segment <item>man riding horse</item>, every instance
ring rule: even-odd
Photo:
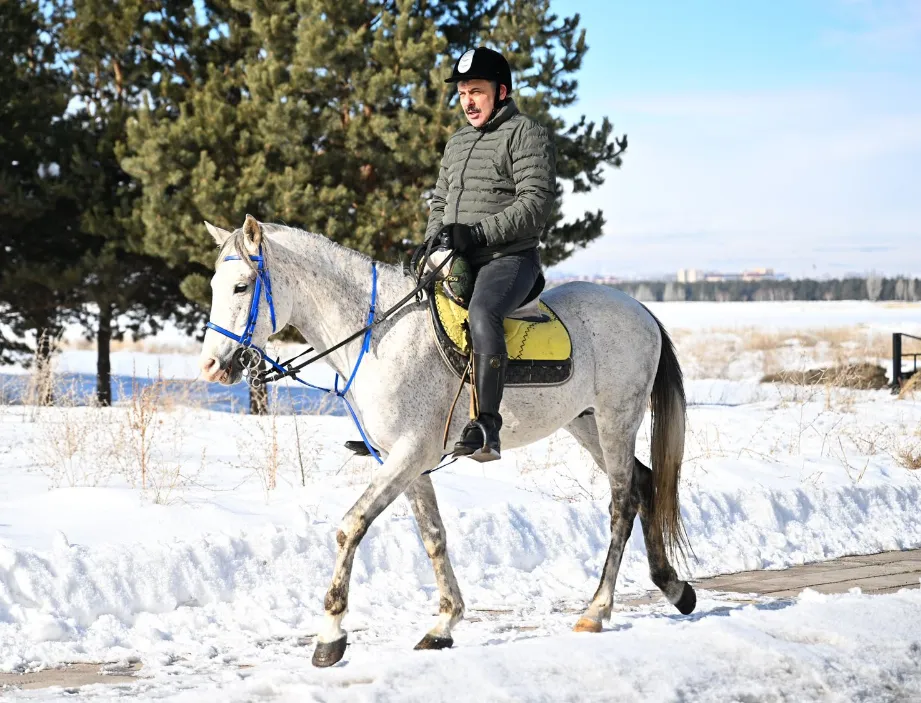
[[[555,195],[555,153],[552,138],[545,128],[520,112],[510,94],[513,88],[510,66],[500,53],[482,46],[460,56],[447,83],[456,83],[460,102],[469,125],[455,132],[446,145],[432,202],[426,237],[468,259],[475,280],[468,307],[477,415],[464,429],[453,453],[486,461],[500,458],[501,403],[508,357],[502,320],[523,303],[540,275],[539,244],[553,206]]]

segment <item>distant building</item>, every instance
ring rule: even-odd
[[[704,279],[705,273],[697,269],[678,269],[676,281],[682,283],[694,283]]]
[[[761,267],[748,270],[738,273],[726,273],[705,271],[698,269],[678,269],[676,281],[680,283],[695,283],[701,281],[713,282],[736,281],[756,281],[779,280],[785,279],[787,275],[775,273],[774,269]]]
[[[748,271],[744,271],[741,275],[742,280],[747,281],[778,280],[781,276],[776,275],[773,268],[756,268]]]

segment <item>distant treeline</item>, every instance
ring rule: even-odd
[[[885,278],[872,275],[864,278],[854,277],[840,279],[818,280],[809,279],[750,281],[733,280],[729,281],[705,281],[690,283],[680,283],[673,281],[648,281],[622,282],[615,285],[640,301],[713,301],[717,302],[740,301],[822,301],[849,300],[892,301],[912,301],[921,300],[921,279],[903,278]]]

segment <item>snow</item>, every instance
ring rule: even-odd
[[[344,664],[323,672],[310,667],[312,643],[334,559],[337,521],[365,487],[373,462],[352,457],[341,444],[357,435],[348,418],[325,415],[255,417],[213,410],[207,403],[164,402],[153,408],[143,463],[139,460],[138,407],[127,398],[115,408],[0,406],[0,671],[24,671],[73,661],[142,661],[143,667],[135,684],[80,689],[85,699],[347,701],[364,700],[906,700],[921,697],[918,633],[921,623],[921,589],[880,596],[804,594],[785,601],[701,591],[698,612],[682,617],[661,598],[651,605],[620,605],[601,635],[574,635],[569,630],[594,591],[608,544],[607,481],[564,432],[484,466],[464,460],[433,474],[451,556],[467,606],[467,621],[455,629],[455,649],[444,652],[412,652],[439,609],[434,577],[406,501],[400,499],[373,524],[356,557],[346,628],[351,640]],[[695,555],[683,573],[696,578],[748,569],[773,569],[846,555],[921,547],[921,476],[905,467],[906,457],[921,456],[921,401],[877,391],[762,385],[749,378],[693,378],[688,381],[689,417],[681,506]],[[791,304],[751,309],[758,319],[668,304],[661,316],[685,314],[691,342],[715,329],[746,328],[770,319],[794,331],[803,320],[837,319],[840,324],[889,325],[890,308],[823,304],[818,318]],[[195,378],[194,356],[122,351],[121,373]],[[618,578],[617,602],[652,591],[640,529],[633,530]],[[59,368],[78,375],[92,371],[86,352],[64,352]],[[8,700],[55,700],[62,691],[3,691]],[[890,323],[904,329],[916,313],[907,307]],[[637,454],[648,457],[648,424],[641,430]],[[278,441],[275,463],[265,449]]]

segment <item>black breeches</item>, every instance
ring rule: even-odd
[[[536,248],[524,252],[504,256],[489,261],[475,270],[474,290],[468,307],[470,330],[475,354],[507,354],[504,332],[503,319],[523,303],[538,277],[540,270],[539,255]]]

